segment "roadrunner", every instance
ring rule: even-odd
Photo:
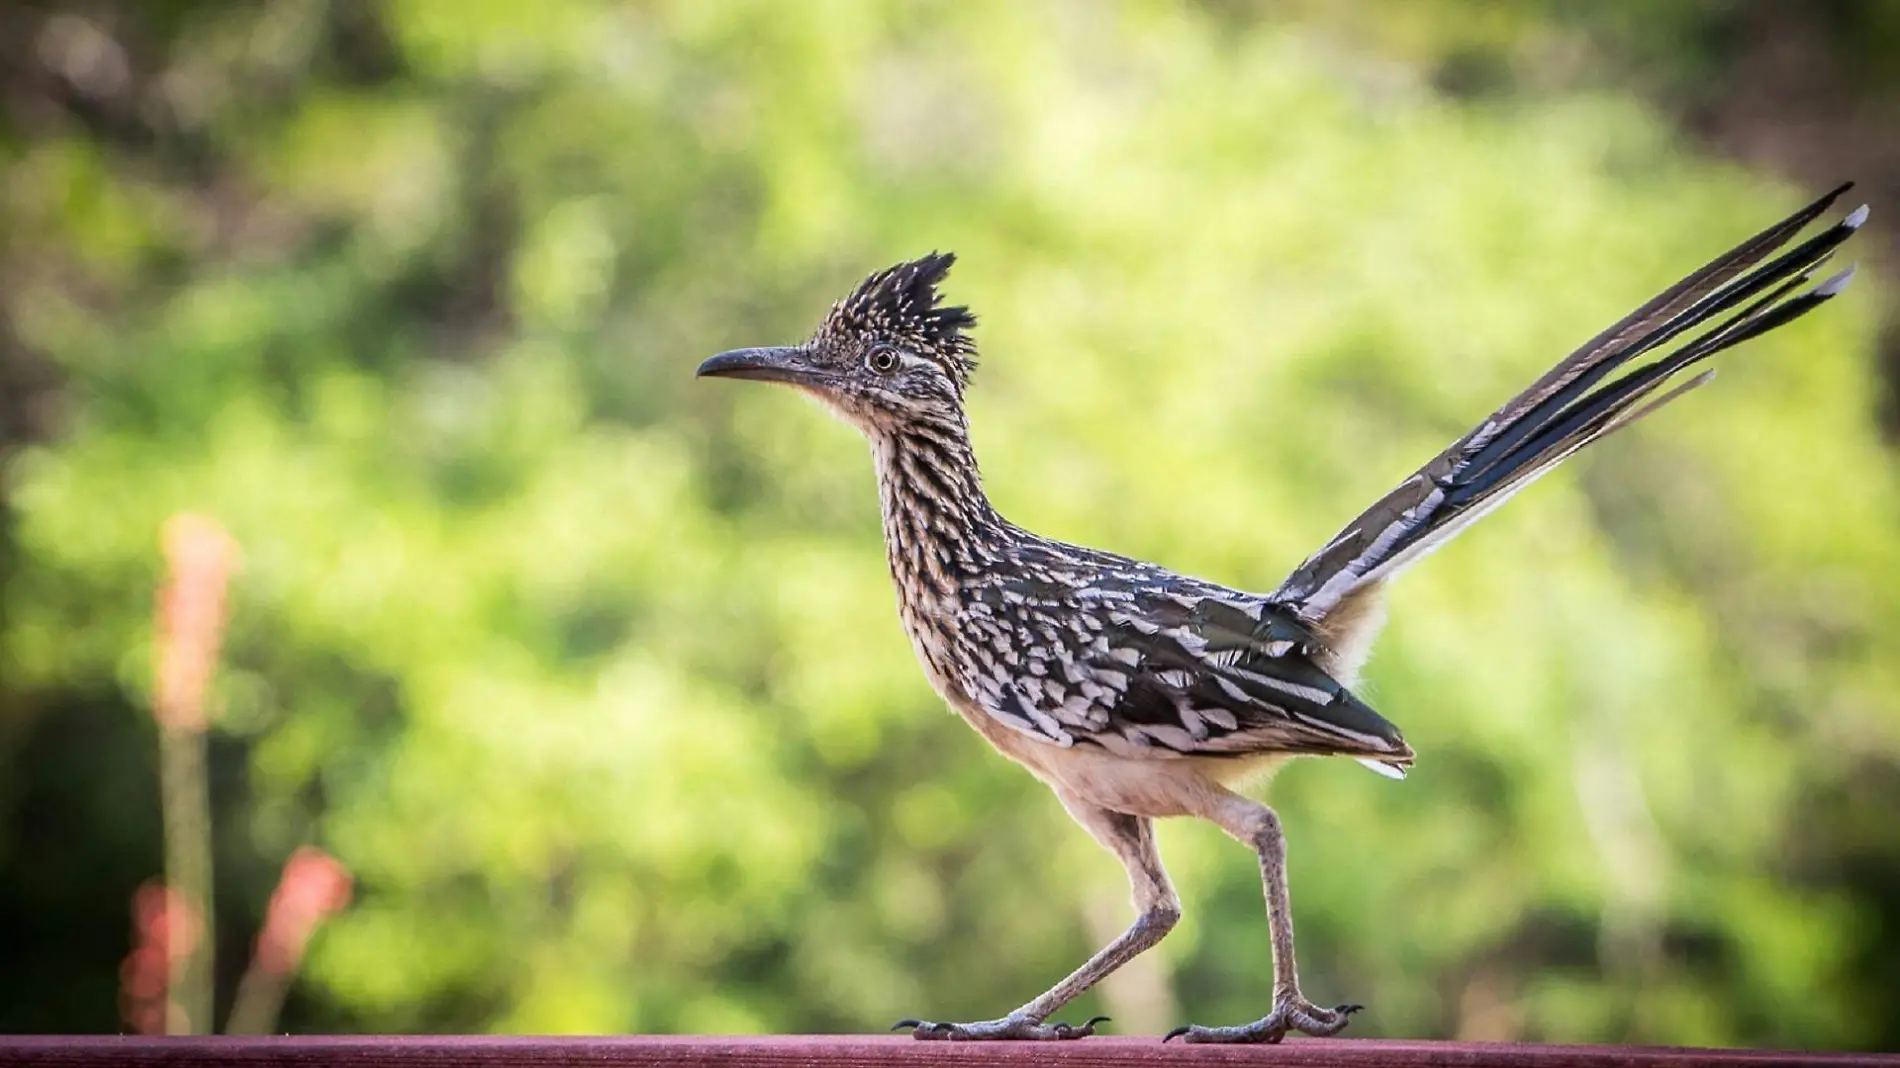
[[[1000,1019],[968,1023],[901,1021],[918,1039],[1073,1039],[1092,1034],[1099,1017],[1079,1026],[1049,1021],[1054,1012],[1165,936],[1181,916],[1179,901],[1157,853],[1152,820],[1176,815],[1208,819],[1257,853],[1264,889],[1275,979],[1270,1012],[1252,1023],[1227,1027],[1186,1026],[1169,1035],[1193,1042],[1275,1042],[1292,1030],[1323,1037],[1340,1031],[1358,1006],[1319,1007],[1303,996],[1297,979],[1282,827],[1273,809],[1232,789],[1250,776],[1297,755],[1344,755],[1392,778],[1403,778],[1415,756],[1398,729],[1351,692],[1382,618],[1381,591],[1390,579],[1574,453],[1709,380],[1708,370],[1664,390],[1678,374],[1716,353],[1796,319],[1843,290],[1851,268],[1801,293],[1811,274],[1867,217],[1866,206],[1780,255],[1775,254],[1849,188],[1844,186],[1696,271],[1585,344],[1357,517],[1270,594],[1245,593],[1127,558],[1043,538],[1008,522],[985,496],[969,437],[964,398],[976,360],[969,309],[941,305],[938,289],[954,257],[937,253],[875,273],[831,309],[810,339],[798,346],[727,351],[702,363],[698,375],[780,382],[812,395],[865,435],[874,456],[888,559],[903,624],[934,690],[992,745],[1049,784],[1071,816],[1126,866],[1138,915],[1130,928],[1048,991]]]

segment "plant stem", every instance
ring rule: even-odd
[[[205,733],[193,726],[167,726],[160,729],[162,814],[164,830],[166,881],[181,897],[185,914],[177,923],[171,936],[182,941],[182,952],[172,952],[166,1031],[171,1034],[207,1033],[211,1030],[214,964],[214,940],[209,801]]]

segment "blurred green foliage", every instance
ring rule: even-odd
[[[1400,59],[1291,22],[1168,3],[385,3],[161,4],[113,24],[48,9],[35,42],[97,119],[50,136],[16,120],[0,143],[6,314],[21,346],[52,361],[61,384],[51,432],[7,463],[13,545],[0,640],[0,864],[9,932],[0,1029],[109,1028],[126,898],[158,856],[145,705],[157,530],[177,510],[215,514],[243,544],[216,741],[221,906],[235,970],[280,857],[316,839],[355,871],[358,903],[319,934],[286,1026],[366,1030],[623,1031],[867,1030],[901,1016],[993,1017],[1042,989],[1127,919],[1121,873],[1038,786],[941,710],[894,621],[867,458],[853,433],[779,391],[693,382],[696,361],[724,347],[795,341],[865,271],[939,247],[960,253],[950,292],[982,315],[973,429],[998,506],[1029,528],[1264,590],[1360,507],[1581,339],[1806,195],[1688,152],[1642,103],[1609,91],[1453,99]],[[1726,359],[1718,384],[1549,480],[1405,579],[1366,690],[1422,754],[1404,785],[1337,761],[1296,764],[1271,788],[1288,828],[1305,987],[1317,1001],[1365,1001],[1354,1034],[1891,1046],[1900,916],[1900,494],[1870,415],[1875,303],[1869,288]],[[1184,925],[1105,999],[1127,1030],[1254,1018],[1269,997],[1266,931],[1253,861],[1211,827],[1166,825],[1162,843],[1187,903]],[[112,101],[135,89],[151,139],[122,135]],[[135,28],[159,43],[144,52],[100,35]]]

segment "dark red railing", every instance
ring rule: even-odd
[[[659,1065],[800,1068],[884,1065],[1004,1065],[1124,1068],[1170,1064],[1243,1064],[1307,1068],[1505,1068],[1687,1068],[1805,1066],[1900,1068],[1900,1056],[1743,1050],[1333,1039],[1288,1041],[1278,1046],[1237,1047],[1164,1045],[1156,1038],[1100,1037],[1061,1043],[974,1043],[918,1042],[905,1036],[639,1037],[610,1038],[317,1036],[248,1038],[172,1038],[93,1036],[0,1036],[0,1064],[46,1066],[304,1066],[363,1065],[390,1068],[482,1068],[568,1066],[611,1068]]]

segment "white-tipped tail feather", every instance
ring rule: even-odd
[[[1404,780],[1406,776],[1406,767],[1400,764],[1383,761],[1372,758],[1360,757],[1355,760],[1365,767],[1384,777],[1395,780]]]

